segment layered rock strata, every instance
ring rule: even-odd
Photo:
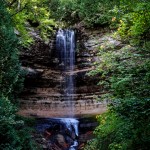
[[[102,32],[100,31],[90,33],[87,34],[88,40],[82,39],[77,33],[77,42],[76,55],[75,70],[72,72],[62,72],[60,65],[58,62],[58,53],[55,47],[55,37],[51,39],[49,44],[45,44],[41,39],[36,39],[35,45],[34,45],[29,49],[24,49],[21,54],[20,58],[22,62],[23,69],[27,71],[27,75],[25,81],[25,86],[24,90],[21,94],[20,99],[20,105],[21,107],[19,113],[26,116],[50,117],[54,117],[69,116],[69,111],[73,111],[75,115],[92,114],[98,114],[104,112],[106,109],[106,103],[97,102],[95,97],[101,95],[102,91],[103,91],[102,87],[97,85],[98,81],[98,77],[91,77],[86,74],[91,70],[94,69],[93,64],[98,58],[96,54],[97,50],[100,45],[100,41],[97,41],[97,37],[101,36]],[[73,100],[72,104],[74,109],[70,110],[70,106],[68,104],[64,95],[64,91],[63,82],[65,82],[64,77],[72,75],[76,82],[75,85],[75,92],[73,95]]]

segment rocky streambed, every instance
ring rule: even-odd
[[[46,150],[82,150],[84,147],[87,141],[93,138],[94,138],[93,131],[98,124],[95,118],[96,117],[84,117],[82,118],[38,118],[37,120],[36,131],[33,135],[35,140],[39,146]]]

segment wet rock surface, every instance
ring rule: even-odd
[[[93,138],[94,138],[93,131],[97,125],[97,123],[93,116],[88,118],[84,118],[76,119],[79,121],[78,128],[78,135],[76,135],[76,133],[74,129],[74,126],[71,126],[71,130],[62,120],[61,122],[59,117],[59,119],[57,118],[41,119],[43,118],[38,119],[36,129],[36,133],[33,134],[35,140],[39,146],[46,150],[82,150],[87,141]],[[63,119],[67,119],[65,118],[60,118]]]

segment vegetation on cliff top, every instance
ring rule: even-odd
[[[49,8],[49,0],[7,0],[7,8],[10,14],[11,14],[11,18],[14,24],[16,32],[17,33],[20,40],[21,45],[27,47],[34,42],[34,40],[32,36],[32,31],[35,30],[39,35],[42,39],[46,41],[49,40],[50,36],[53,31],[53,27],[54,29],[56,25],[56,22],[51,17],[51,12]]]

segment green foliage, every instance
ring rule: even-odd
[[[113,106],[110,106],[110,110],[106,113],[97,117],[100,124],[95,130],[94,132],[96,136],[96,140],[95,138],[92,142],[88,142],[91,147],[94,146],[96,150],[125,150],[129,149],[136,150],[148,150],[150,145],[150,134],[149,130],[150,128],[149,123],[150,119],[149,115],[150,111],[149,107],[150,103],[150,99],[145,99],[141,100],[137,99],[126,99],[121,100],[121,99],[115,102]],[[89,146],[87,146],[88,150]]]
[[[100,0],[73,0],[75,1],[69,0],[52,0],[52,1],[50,4],[50,8],[53,12],[53,16],[59,21],[64,21],[70,24],[78,23],[82,21],[85,25],[89,26],[100,25],[108,24],[111,22],[112,14],[110,10],[112,9],[112,5],[116,2],[115,1],[107,0],[104,1]],[[56,9],[53,9],[54,8]]]
[[[150,106],[150,92],[149,94],[150,86],[150,73],[149,46],[149,42],[147,42],[142,46],[133,47],[129,45],[127,45],[117,51],[107,40],[103,45],[101,45],[99,54],[101,58],[101,62],[96,64],[96,69],[91,72],[91,75],[99,74],[100,78],[99,84],[103,85],[106,93],[107,90],[107,94],[102,97],[106,99],[112,100],[110,104],[108,113],[102,115],[98,117],[100,124],[95,131],[96,139],[87,145],[87,149],[93,146],[98,150],[104,150],[108,149],[113,150],[125,150],[129,149],[136,150],[148,150],[150,141],[150,135],[149,130],[150,128],[149,123],[150,119],[149,115],[150,111],[149,104]]]
[[[0,21],[0,96],[3,95],[8,97],[8,96],[10,97],[15,94],[15,95],[20,91],[22,86],[21,83],[22,79],[20,78],[22,73],[20,67],[18,56],[19,53],[17,48],[18,46],[18,40],[15,35],[14,32],[14,31],[11,25],[10,17],[4,6],[3,1],[2,1],[0,5],[0,16],[1,14]]]
[[[124,43],[125,40],[126,45],[119,49],[113,45],[110,41],[106,39],[106,42],[101,45],[99,53],[99,57],[101,58],[101,63],[95,63],[96,69],[89,74],[93,75],[98,74],[100,78],[99,84],[103,85],[103,88],[107,94],[104,95],[100,98],[106,99],[111,101],[108,107],[108,112],[102,115],[98,116],[98,120],[100,125],[96,128],[95,132],[96,138],[87,144],[86,149],[92,148],[98,150],[129,150],[127,149],[136,150],[148,150],[150,146],[150,123],[150,113],[150,91],[150,59],[149,61],[150,53],[149,49],[150,43],[149,33],[150,25],[150,15],[148,9],[150,5],[150,1],[142,1],[136,0],[134,1],[122,0],[119,5],[115,6],[113,10],[114,16],[112,20],[113,25],[119,26],[118,31],[113,35],[118,38],[118,33]]]
[[[7,11],[6,8],[6,4],[4,0],[0,1],[0,150],[28,150],[32,149],[32,150],[36,149],[36,147],[33,143],[30,136],[31,132],[31,129],[30,129],[26,126],[24,121],[16,118],[15,112],[16,114],[16,109],[12,103],[13,100],[21,89],[22,87],[22,79],[21,77],[22,73],[18,57],[18,40],[15,35],[14,30],[12,26],[10,16]]]
[[[28,47],[32,42],[33,44],[33,39],[30,33],[30,28],[33,27],[37,30],[41,31],[40,32],[41,37],[45,40],[49,40],[48,39],[53,30],[53,27],[57,26],[56,25],[55,21],[52,19],[51,19],[49,7],[49,0],[23,0],[21,1],[17,0],[15,1],[7,0],[8,2],[8,9],[12,16],[11,16],[15,25],[15,28],[19,33],[21,44]]]
[[[89,25],[100,24],[98,25],[108,24],[110,23],[111,17],[111,13],[109,12],[109,8],[110,10],[112,3],[113,5],[113,1],[105,0],[107,1],[101,1],[97,0],[91,1],[92,0],[86,1],[88,0],[82,0],[81,2],[80,0],[79,11],[79,15],[81,19]]]
[[[108,0],[103,1],[101,0],[73,0],[75,1],[69,0],[51,0],[50,7],[50,8],[52,12],[52,16],[57,19],[56,20],[60,22],[63,21],[68,24],[70,25],[81,22],[89,27],[104,25],[110,25],[111,28],[118,28],[118,32],[124,40],[125,39],[131,39],[132,37],[132,43],[138,43],[140,38],[141,39],[145,39],[144,38],[149,36],[150,28],[149,30],[150,20],[150,11],[149,13],[150,6],[150,2],[147,0],[146,1],[136,0],[131,1],[129,0],[120,0],[122,1]]]
[[[133,42],[132,43],[138,44],[136,43],[142,42],[143,44],[143,41],[141,40],[147,39],[149,35],[150,31],[150,10],[149,12],[150,6],[150,2],[148,1],[144,1],[136,0],[132,1],[124,0],[125,1],[121,1],[120,6],[115,9],[114,12],[116,15],[116,21],[119,20],[120,20],[119,25],[118,32],[124,40],[125,39],[129,39]]]
[[[7,98],[1,97],[0,98],[0,150],[28,150],[32,149],[32,150],[36,149],[36,147],[33,143],[31,139],[31,129],[26,127],[24,121],[15,119],[17,118],[15,114],[16,110],[13,105]]]
[[[96,150],[96,148],[97,144],[98,144],[96,139],[91,139],[93,140],[89,140],[86,145],[85,144],[84,150]]]

